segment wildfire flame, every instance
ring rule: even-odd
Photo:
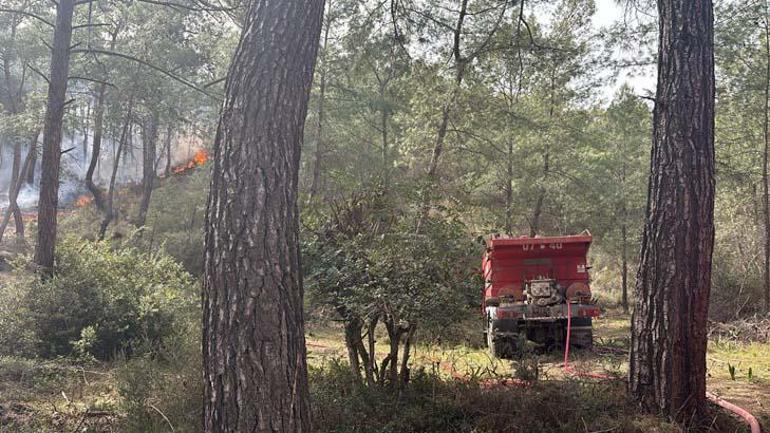
[[[171,170],[174,174],[178,174],[197,167],[204,165],[207,161],[209,157],[208,153],[205,149],[201,149],[196,152],[191,160],[184,164],[175,167]]]
[[[76,208],[81,208],[86,206],[92,203],[93,199],[92,195],[84,194],[86,195],[82,195],[76,199],[75,204]]]

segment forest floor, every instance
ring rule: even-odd
[[[121,416],[115,365],[96,365],[82,366],[66,360],[42,361],[0,357],[0,433],[85,432],[120,432],[118,427]],[[765,425],[770,425],[770,343],[741,343],[733,341],[711,341],[708,357],[708,386],[711,391],[750,410]],[[471,347],[464,345],[453,347],[419,344],[413,356],[413,368],[421,368],[446,377],[491,376],[502,378],[515,376],[515,364],[510,361],[492,359],[483,347]],[[629,321],[627,316],[612,314],[595,321],[595,346],[592,350],[576,351],[569,356],[576,371],[595,372],[624,377],[627,369],[627,350],[629,342]],[[317,367],[346,357],[341,329],[330,326],[310,325],[307,338],[309,364]],[[558,383],[565,380],[585,380],[566,376],[562,367],[563,352],[535,355],[539,381]],[[378,344],[378,352],[384,355],[386,342],[383,337]],[[728,365],[736,367],[732,378]]]
[[[770,425],[770,344],[764,343],[711,339],[707,359],[707,385],[709,391],[750,411],[765,425]],[[628,367],[628,350],[630,343],[630,316],[617,312],[612,312],[594,321],[594,347],[590,350],[575,350],[570,352],[570,364],[576,372],[599,373],[624,380]],[[482,336],[479,330],[478,347],[463,345],[450,348],[433,345],[418,344],[412,359],[413,365],[419,368],[431,369],[436,364],[440,365],[440,374],[457,377],[485,374],[502,378],[515,377],[515,362],[491,358],[482,343]],[[333,359],[347,359],[341,329],[325,327],[311,327],[308,333],[308,355],[310,364],[320,365]],[[538,367],[538,380],[562,380],[568,377],[563,367],[563,350],[539,355],[532,355]],[[386,339],[382,338],[378,343],[378,355],[384,355],[387,350]]]

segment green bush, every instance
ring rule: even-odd
[[[114,248],[107,242],[98,243],[67,238],[58,245],[55,277],[42,280],[20,269],[14,281],[5,288],[2,296],[13,302],[19,310],[0,309],[0,322],[7,325],[0,328],[0,352],[31,355],[46,357],[77,355],[107,359],[119,352],[133,353],[144,340],[155,346],[169,334],[175,321],[196,308],[196,282],[176,261],[162,253],[146,253],[131,247]],[[23,347],[14,349],[12,342],[16,338],[24,342]]]
[[[127,433],[154,433],[179,431],[192,433],[201,430],[203,394],[201,349],[199,321],[188,321],[149,356],[135,357],[120,364],[116,370],[117,391],[120,397],[120,408],[126,415],[121,422],[120,431]]]
[[[444,379],[417,369],[409,386],[397,393],[385,387],[367,387],[353,377],[345,363],[331,362],[320,368],[310,368],[310,378],[315,432],[324,433],[384,433],[441,432],[476,433],[529,432],[570,433],[586,431],[650,432],[671,433],[683,431],[677,425],[664,423],[652,415],[640,414],[628,398],[623,382],[585,382],[579,381],[537,382],[528,387],[485,385],[473,380]]]

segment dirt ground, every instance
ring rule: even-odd
[[[709,391],[750,411],[765,425],[770,425],[770,344],[712,340],[709,344],[707,384]],[[630,341],[630,316],[615,312],[595,320],[594,325],[595,346],[592,350],[573,351],[570,356],[570,363],[576,371],[607,374],[623,379],[627,373],[628,364],[627,360]],[[513,375],[511,362],[491,358],[484,347],[471,348],[464,345],[450,348],[420,344],[412,358],[415,365],[428,369],[437,364],[445,375],[460,376],[484,372],[503,377]],[[311,364],[318,364],[334,358],[345,359],[346,354],[339,330],[330,328],[312,328],[308,335],[308,354]],[[563,351],[538,355],[539,375],[540,380],[561,380],[565,378],[563,366]],[[381,357],[387,349],[383,337],[378,343],[378,353]],[[735,367],[731,377],[730,366]]]

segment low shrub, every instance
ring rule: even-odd
[[[121,422],[121,432],[132,433],[187,432],[192,433],[201,431],[203,394],[201,349],[200,340],[200,327],[197,321],[189,321],[150,355],[132,358],[120,364],[115,371],[121,411],[126,415]]]
[[[108,243],[100,243],[66,238],[57,246],[56,273],[52,278],[41,279],[22,269],[17,270],[14,280],[3,288],[0,305],[13,305],[0,308],[0,322],[5,325],[0,330],[0,351],[9,354],[35,355],[47,358],[73,355],[109,359],[119,352],[132,353],[145,341],[155,345],[170,333],[174,322],[196,308],[197,291],[195,280],[176,262],[165,253],[147,253],[131,247],[114,248]],[[13,344],[14,339],[22,342],[18,346]]]
[[[442,378],[422,371],[416,371],[410,386],[396,393],[386,388],[364,386],[352,376],[344,363],[331,362],[320,368],[311,368],[310,374],[315,428],[317,432],[352,433],[396,433],[425,432],[510,433],[527,432],[572,433],[580,431],[655,432],[681,432],[680,426],[663,422],[655,417],[639,414],[634,405],[628,400],[624,384],[616,382],[560,381],[537,382],[529,387],[499,386],[483,386],[475,381]]]

